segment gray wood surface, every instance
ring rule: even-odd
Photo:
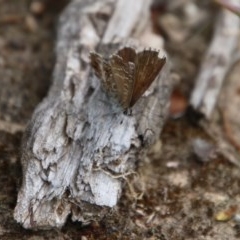
[[[121,42],[116,45],[124,45],[127,39],[140,37],[142,30],[149,20],[149,1],[141,0],[138,5],[139,9],[135,11],[126,19],[126,9],[130,9],[135,4],[135,0],[105,1],[84,1],[76,0],[71,2],[62,14],[59,21],[56,48],[56,62],[53,77],[53,81],[47,97],[36,108],[25,133],[22,146],[23,180],[14,214],[14,218],[25,228],[37,228],[62,227],[70,213],[73,220],[84,221],[101,218],[108,209],[115,206],[121,194],[124,181],[127,175],[136,171],[136,164],[146,153],[147,148],[158,139],[167,113],[168,102],[171,86],[168,63],[150,87],[133,108],[129,114],[123,113],[106,95],[101,89],[99,81],[94,74],[89,63],[89,52],[101,47],[100,40],[104,39],[105,46],[109,46],[109,54],[113,53],[109,44],[116,40]],[[139,22],[145,22],[145,24],[136,24]]]

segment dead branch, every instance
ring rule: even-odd
[[[109,0],[96,1],[90,0],[73,0],[60,17],[56,47],[56,63],[53,76],[53,83],[48,95],[36,109],[24,135],[22,150],[23,180],[14,214],[15,219],[26,228],[37,228],[62,227],[70,213],[73,220],[83,221],[96,220],[104,215],[107,209],[116,205],[121,193],[125,175],[135,170],[135,163],[144,156],[147,147],[158,139],[166,114],[170,89],[169,75],[167,66],[154,83],[134,107],[131,115],[113,112],[112,106],[107,97],[102,91],[89,63],[89,52],[94,50],[102,42],[109,44],[107,48],[110,54],[110,44],[117,39],[128,39],[132,37],[140,37],[143,26],[137,23],[148,22],[150,0],[121,0],[117,1]],[[133,6],[135,10],[126,15]]]
[[[240,28],[240,18],[233,13],[227,10],[222,10],[222,12],[220,13],[216,23],[214,35],[211,43],[209,48],[207,52],[198,76],[196,82],[194,89],[191,96],[190,104],[197,110],[204,114],[206,118],[210,118],[216,104],[218,97],[220,91],[224,80],[226,75],[231,67],[233,63],[234,50],[236,50],[237,46]],[[239,4],[239,0],[235,1]]]

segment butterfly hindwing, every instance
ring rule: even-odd
[[[134,48],[130,47],[124,47],[117,51],[116,55],[120,56],[124,61],[125,62],[130,62],[135,63],[135,61],[137,54]]]

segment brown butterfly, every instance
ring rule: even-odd
[[[165,57],[161,58],[158,56],[159,52],[154,50],[149,49],[149,50],[146,49],[138,53],[136,52],[134,48],[128,47],[124,47],[108,58],[105,58],[95,52],[91,52],[90,55],[91,65],[95,71],[95,73],[101,80],[102,86],[106,93],[116,99],[122,107],[125,110],[133,106],[148,88],[157,76],[164,65],[166,61]]]

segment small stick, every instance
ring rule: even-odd
[[[229,122],[227,117],[226,110],[223,109],[222,111],[223,125],[223,126],[225,133],[226,138],[227,138],[232,145],[236,148],[239,153],[240,153],[240,143],[237,142],[233,135],[232,129]]]

